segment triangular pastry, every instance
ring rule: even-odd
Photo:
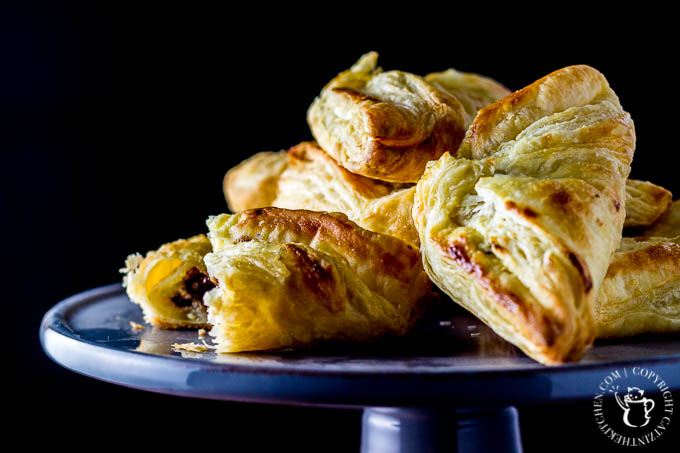
[[[545,364],[555,364],[579,359],[595,337],[593,306],[613,253],[619,245],[625,216],[625,181],[629,174],[635,143],[633,123],[602,74],[589,66],[571,66],[555,72],[481,110],[468,131],[455,159],[448,153],[429,165],[417,186],[413,210],[414,221],[419,233],[425,269],[435,283],[454,299],[531,357]]]

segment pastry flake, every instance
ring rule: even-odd
[[[208,319],[213,326],[210,334],[215,340],[219,352],[232,352],[303,347],[325,340],[367,342],[389,334],[402,335],[408,331],[432,296],[431,283],[423,270],[419,252],[398,239],[364,230],[340,214],[272,208],[263,208],[232,215],[222,215],[210,218],[208,222],[213,251],[204,258],[209,272],[218,282],[218,286],[204,296],[204,301],[209,308]]]
[[[595,338],[593,306],[613,253],[620,243],[625,214],[625,181],[629,173],[635,144],[634,124],[601,74],[589,66],[573,66],[557,71],[481,110],[468,131],[456,158],[447,153],[429,165],[416,189],[413,216],[419,233],[425,268],[434,282],[450,296],[531,357],[545,364],[555,364],[579,359]]]
[[[394,182],[417,182],[428,161],[436,159],[446,151],[456,151],[465,133],[465,112],[462,105],[456,98],[428,83],[422,77],[402,71],[382,71],[377,65],[378,53],[370,52],[364,56],[348,70],[341,73],[328,83],[309,108],[307,118],[313,135],[322,148],[340,164],[351,172],[371,178]]]

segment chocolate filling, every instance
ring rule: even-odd
[[[184,280],[184,286],[176,295],[171,298],[172,302],[177,306],[181,308],[190,306],[194,302],[202,303],[202,300],[205,293],[216,287],[216,284],[211,281],[209,276],[201,271],[196,267],[192,267],[186,274]]]

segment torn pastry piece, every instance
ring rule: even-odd
[[[141,306],[145,321],[155,326],[163,328],[195,328],[208,327],[207,310],[202,300],[205,293],[214,288],[215,284],[208,275],[203,258],[212,249],[209,239],[204,235],[199,235],[185,240],[179,240],[163,245],[157,250],[148,252],[143,258],[139,253],[128,256],[125,269],[120,270],[125,274],[123,283],[131,300]]]
[[[635,143],[633,123],[602,74],[589,66],[573,66],[557,71],[481,110],[469,130],[456,158],[447,153],[429,165],[416,189],[413,212],[414,222],[419,233],[425,269],[437,286],[529,356],[545,364],[555,364],[579,359],[595,338],[593,307],[612,255],[619,244],[625,216],[625,181],[629,174]]]
[[[322,148],[340,164],[351,172],[372,178],[394,182],[417,182],[428,161],[436,159],[446,151],[456,151],[465,133],[465,112],[462,105],[456,98],[428,83],[421,77],[406,72],[396,71],[383,72],[377,65],[378,53],[372,52],[365,55],[350,69],[341,73],[327,84],[309,108],[307,118],[313,135]]]
[[[260,152],[250,157],[228,171],[225,175],[223,182],[223,189],[229,207],[232,212],[239,212],[243,210],[269,206],[275,198],[278,179],[287,166],[288,162],[285,151],[277,152]]]
[[[465,124],[466,130],[473,121],[480,109],[510,94],[512,92],[499,83],[492,79],[478,74],[461,72],[454,69],[449,69],[445,71],[429,74],[424,77],[427,82],[448,93],[457,98],[461,103],[465,112]]]
[[[595,307],[595,315],[597,334],[599,338],[622,337],[642,334],[680,332],[680,235],[673,238],[654,237],[650,238],[624,238],[619,249],[614,255],[603,283]]]
[[[670,207],[662,217],[649,228],[643,231],[642,235],[646,237],[672,237],[680,235],[680,200],[677,200],[672,203]]]
[[[214,338],[219,352],[232,352],[304,347],[325,340],[368,342],[387,335],[403,335],[410,329],[432,295],[431,283],[423,270],[419,252],[397,238],[364,230],[341,214],[330,214],[310,211],[263,208],[235,214],[212,217],[208,220],[209,234],[214,250],[204,258],[209,274],[218,281],[218,286],[204,296],[204,301],[209,308],[208,319],[213,326],[210,335]]]
[[[630,179],[626,182],[626,219],[623,227],[639,227],[650,226],[660,218],[670,207],[672,200],[672,196],[671,192],[650,182]]]

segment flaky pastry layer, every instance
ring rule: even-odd
[[[648,237],[672,237],[680,235],[680,200],[676,200],[671,205],[664,215],[655,223],[649,228],[643,231],[643,236]]]
[[[628,179],[626,183],[626,216],[624,227],[645,227],[651,225],[662,217],[668,210],[672,202],[672,193],[664,188],[647,181],[643,181]]]
[[[250,157],[228,171],[223,180],[223,190],[230,210],[234,212],[270,206],[272,202],[276,197],[278,181],[281,175],[288,165],[288,161],[285,150],[277,152],[260,152]]]
[[[351,173],[340,166],[314,142],[304,142],[288,150],[288,165],[278,181],[277,195],[271,206],[292,209],[303,209],[317,211],[340,212],[346,215],[360,226],[371,231],[390,235],[398,238],[415,247],[419,246],[418,235],[412,220],[411,211],[415,189],[414,185],[390,183],[365,177]]]
[[[268,206],[295,209],[344,213],[351,220],[368,230],[398,237],[414,247],[420,247],[419,237],[411,216],[415,185],[390,183],[353,174],[339,165],[314,142],[303,142],[291,148],[288,152],[265,152],[256,154],[228,172],[225,180],[224,193],[228,204],[234,212]],[[669,207],[670,191],[649,182],[628,179],[626,183],[625,226],[645,227],[653,224]],[[252,185],[253,180],[260,182]]]
[[[648,238],[624,238],[619,249],[614,255],[599,293],[595,307],[595,318],[598,338],[623,337],[642,334],[680,332],[680,235],[673,238],[656,237]]]
[[[430,164],[417,186],[413,211],[414,222],[419,232],[425,268],[434,282],[450,296],[531,357],[545,364],[554,364],[579,359],[594,339],[593,305],[613,253],[619,245],[625,216],[625,181],[629,173],[635,142],[634,124],[601,74],[589,66],[573,66],[557,71],[481,110],[468,131],[456,158],[446,153],[436,162]]]
[[[512,92],[499,83],[492,79],[478,74],[461,72],[454,69],[449,69],[445,71],[429,74],[424,77],[427,82],[455,97],[463,106],[465,113],[465,127],[466,129],[471,125],[479,110],[488,105],[497,101],[510,94]]]
[[[210,333],[215,339],[219,352],[232,352],[303,347],[325,340],[367,342],[389,334],[400,335],[407,332],[432,296],[431,283],[423,270],[419,252],[398,239],[364,230],[341,214],[329,214],[309,211],[263,208],[232,215],[221,215],[208,219],[209,235],[214,251],[205,257],[209,274],[218,281],[218,286],[204,296],[204,301],[209,307],[208,318],[213,327]]]

